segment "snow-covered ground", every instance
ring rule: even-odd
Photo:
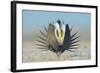
[[[90,48],[80,48],[75,50],[74,52],[66,51],[58,58],[56,54],[50,51],[44,51],[39,49],[27,48],[23,48],[23,62],[39,62],[52,61],[58,61],[71,60],[82,60],[91,59]]]

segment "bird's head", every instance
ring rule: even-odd
[[[62,21],[58,20],[57,21],[54,25],[55,27],[55,32],[54,30],[56,38],[60,46],[61,45],[62,45],[64,40],[65,32],[65,25],[60,22]]]

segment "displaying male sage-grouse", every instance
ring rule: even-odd
[[[57,20],[57,22],[55,24],[49,23],[48,28],[48,30],[45,26],[44,28],[46,32],[44,32],[40,31],[41,35],[38,36],[38,40],[35,40],[39,43],[36,43],[37,47],[40,49],[50,50],[51,51],[57,54],[57,56],[60,56],[63,52],[67,50],[68,51],[72,51],[72,49],[77,49],[79,44],[76,44],[79,42],[78,38],[79,40],[79,36],[75,36],[78,34],[76,33],[75,32],[72,36],[71,33],[72,29],[71,27],[70,29],[68,24],[64,25],[66,24],[61,24],[63,23],[59,20]]]

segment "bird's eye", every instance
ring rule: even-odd
[[[63,35],[63,30],[61,28],[61,38]]]
[[[59,37],[59,34],[58,29],[56,32],[58,37]]]

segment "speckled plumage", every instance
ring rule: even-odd
[[[59,56],[65,51],[67,50],[68,51],[72,51],[72,49],[77,49],[79,44],[77,44],[79,41],[79,36],[75,36],[78,34],[76,33],[75,33],[72,35],[71,36],[72,28],[71,29],[67,23],[65,27],[65,31],[64,35],[65,33],[63,44],[61,45],[60,46],[55,36],[54,29],[55,31],[55,26],[53,24],[49,23],[48,28],[48,29],[45,27],[44,26],[45,32],[40,31],[41,35],[38,36],[38,41],[37,39],[38,43],[36,43],[37,47],[40,49],[49,50],[55,53]],[[60,25],[61,27],[61,22],[59,19]]]

